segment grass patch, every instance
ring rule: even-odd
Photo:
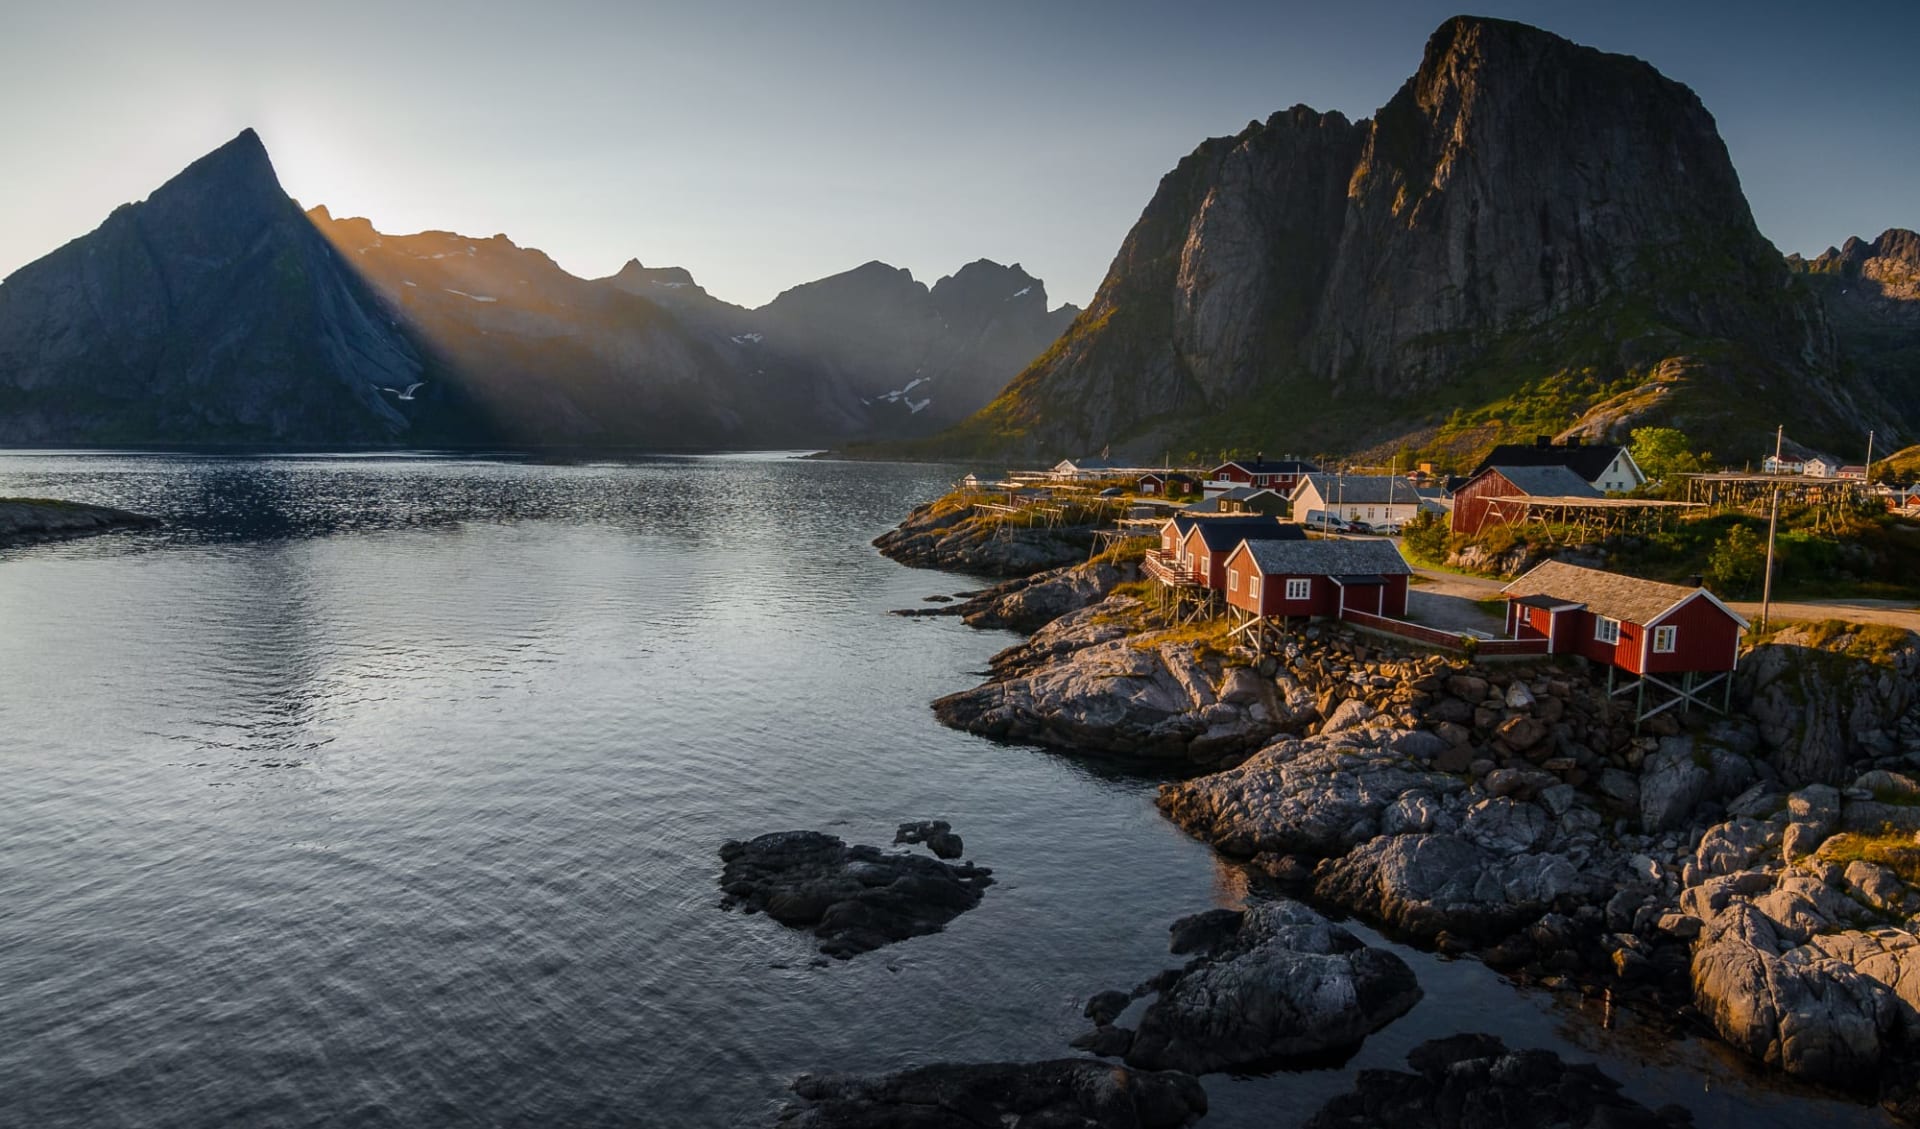
[[[1920,885],[1920,844],[1915,843],[1913,833],[1884,827],[1876,832],[1843,832],[1828,839],[1816,853],[1816,859],[1841,865],[1858,860],[1889,867],[1902,881],[1910,885]]]
[[[1763,633],[1755,631],[1748,638],[1752,645],[1776,641],[1785,635],[1788,642],[1892,668],[1901,655],[1912,649],[1914,642],[1913,633],[1903,628],[1885,624],[1857,624],[1835,619],[1816,621],[1789,621],[1776,624]]]

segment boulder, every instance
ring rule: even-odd
[[[1143,1014],[1125,1057],[1129,1065],[1149,1069],[1177,1069],[1195,1073],[1250,1067],[1351,1046],[1411,1009],[1422,995],[1413,971],[1393,953],[1370,947],[1299,902],[1281,900],[1254,904],[1240,913],[1229,931],[1217,914],[1198,931],[1176,922],[1174,934],[1201,946],[1198,955],[1176,974],[1155,981],[1159,993]]]
[[[1814,784],[1790,794],[1787,801],[1788,824],[1783,839],[1783,858],[1790,863],[1815,852],[1837,828],[1841,813],[1841,802],[1838,790],[1826,784]]]
[[[1031,1126],[1049,1129],[1181,1129],[1198,1121],[1208,1108],[1204,1092],[1194,1077],[1176,1072],[1143,1072],[1089,1059],[1061,1059],[1028,1063],[934,1064],[883,1075],[803,1074],[791,1084],[796,1098],[781,1110],[776,1124],[791,1129],[981,1129],[985,1126]]]
[[[1581,888],[1582,876],[1566,856],[1546,851],[1509,856],[1483,846],[1458,833],[1434,833],[1374,838],[1339,858],[1325,859],[1314,869],[1314,895],[1360,916],[1385,924],[1423,941],[1432,941],[1444,932],[1455,937],[1490,942],[1548,911],[1557,901]]]
[[[1639,781],[1639,795],[1642,830],[1650,835],[1683,827],[1706,792],[1711,776],[1709,770],[1696,762],[1691,742],[1683,738],[1664,738],[1659,750],[1645,759]]]
[[[1589,1064],[1567,1064],[1548,1050],[1511,1051],[1494,1035],[1462,1034],[1422,1043],[1407,1055],[1413,1073],[1374,1069],[1360,1071],[1355,1089],[1332,1100],[1305,1123],[1306,1129],[1376,1129],[1385,1125],[1406,1129],[1517,1129],[1524,1126],[1553,1126],[1568,1129],[1680,1129],[1692,1121],[1685,1111],[1670,1107],[1655,1112],[1622,1096],[1620,1084]]]
[[[781,924],[810,931],[820,938],[820,952],[841,960],[915,936],[941,931],[946,923],[977,904],[992,880],[988,869],[965,864],[950,864],[919,855],[889,853],[866,845],[849,846],[836,837],[808,830],[770,833],[745,842],[731,840],[721,846],[723,907],[763,912]]]

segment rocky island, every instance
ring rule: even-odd
[[[1522,981],[1599,993],[1709,1032],[1772,1071],[1876,1100],[1905,1120],[1920,1120],[1920,1070],[1909,1048],[1920,1025],[1920,639],[1901,629],[1840,624],[1791,625],[1748,642],[1726,716],[1663,712],[1640,723],[1580,659],[1471,660],[1330,622],[1298,626],[1262,655],[1231,638],[1224,623],[1167,624],[1124,559],[1038,570],[940,610],[1004,627],[995,609],[1033,593],[1062,594],[1036,605],[1057,615],[993,659],[988,682],[934,703],[942,722],[987,736],[1168,770],[1157,801],[1167,818],[1298,901],[1252,903],[1246,920],[1313,905],[1360,919],[1413,944],[1476,957]],[[1131,1032],[1109,1026],[1136,992],[1097,995],[1088,1012],[1100,1027],[1078,1045],[1140,1066],[1210,1071],[1225,1065],[1163,1033],[1165,1005]],[[1461,1083],[1415,1064],[1417,1073],[1329,1108],[1317,1124],[1336,1125],[1412,1094]],[[1512,1071],[1563,1069],[1492,1044],[1445,1048],[1481,1064],[1462,1075],[1502,1086],[1488,1063],[1515,1056]],[[1667,1124],[1671,1119],[1620,1100],[1621,1123]],[[1178,1000],[1177,978],[1141,986]],[[997,553],[974,571],[991,575],[1007,566]],[[960,552],[941,565],[967,567]]]
[[[158,519],[114,508],[57,500],[0,498],[0,549],[35,543],[70,539],[124,530],[154,528],[161,524]]]

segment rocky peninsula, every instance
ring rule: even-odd
[[[161,524],[159,519],[108,507],[48,499],[0,499],[0,549],[45,542],[71,539],[124,530],[154,528]]]
[[[1072,593],[1044,606],[1067,609],[994,658],[988,682],[935,703],[942,722],[991,737],[1164,768],[1179,778],[1162,786],[1157,802],[1169,819],[1299,901],[1352,916],[1417,945],[1468,955],[1536,984],[1599,993],[1714,1035],[1771,1070],[1878,1101],[1899,1118],[1920,1119],[1920,740],[1920,638],[1894,628],[1795,624],[1752,642],[1740,662],[1729,715],[1660,713],[1639,725],[1599,672],[1568,660],[1471,661],[1331,624],[1307,625],[1261,656],[1242,648],[1222,624],[1166,625],[1122,564],[1045,570],[970,598],[963,613],[997,625],[993,609],[1028,592]],[[1080,1045],[1143,1065],[1217,1066],[1137,1054],[1138,1032],[1089,1036]],[[1418,1065],[1393,1093],[1451,1084]],[[1480,1048],[1473,1061],[1519,1055],[1514,1071],[1553,1071],[1518,1052]],[[1668,1123],[1638,1108],[1624,1124]],[[1354,1124],[1336,1109],[1316,1123]],[[1373,1110],[1373,1093],[1342,1108]]]

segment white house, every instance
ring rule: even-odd
[[[1290,497],[1292,517],[1310,528],[1327,521],[1359,521],[1374,525],[1400,525],[1412,519],[1422,506],[1423,498],[1413,484],[1404,477],[1345,475],[1317,473],[1302,476]]]
[[[1804,473],[1810,477],[1823,478],[1838,478],[1841,466],[1837,460],[1824,456],[1815,456],[1806,460],[1804,467]]]
[[[1807,466],[1805,461],[1789,456],[1780,456],[1768,455],[1763,462],[1763,472],[1769,474],[1801,474],[1806,472]]]

